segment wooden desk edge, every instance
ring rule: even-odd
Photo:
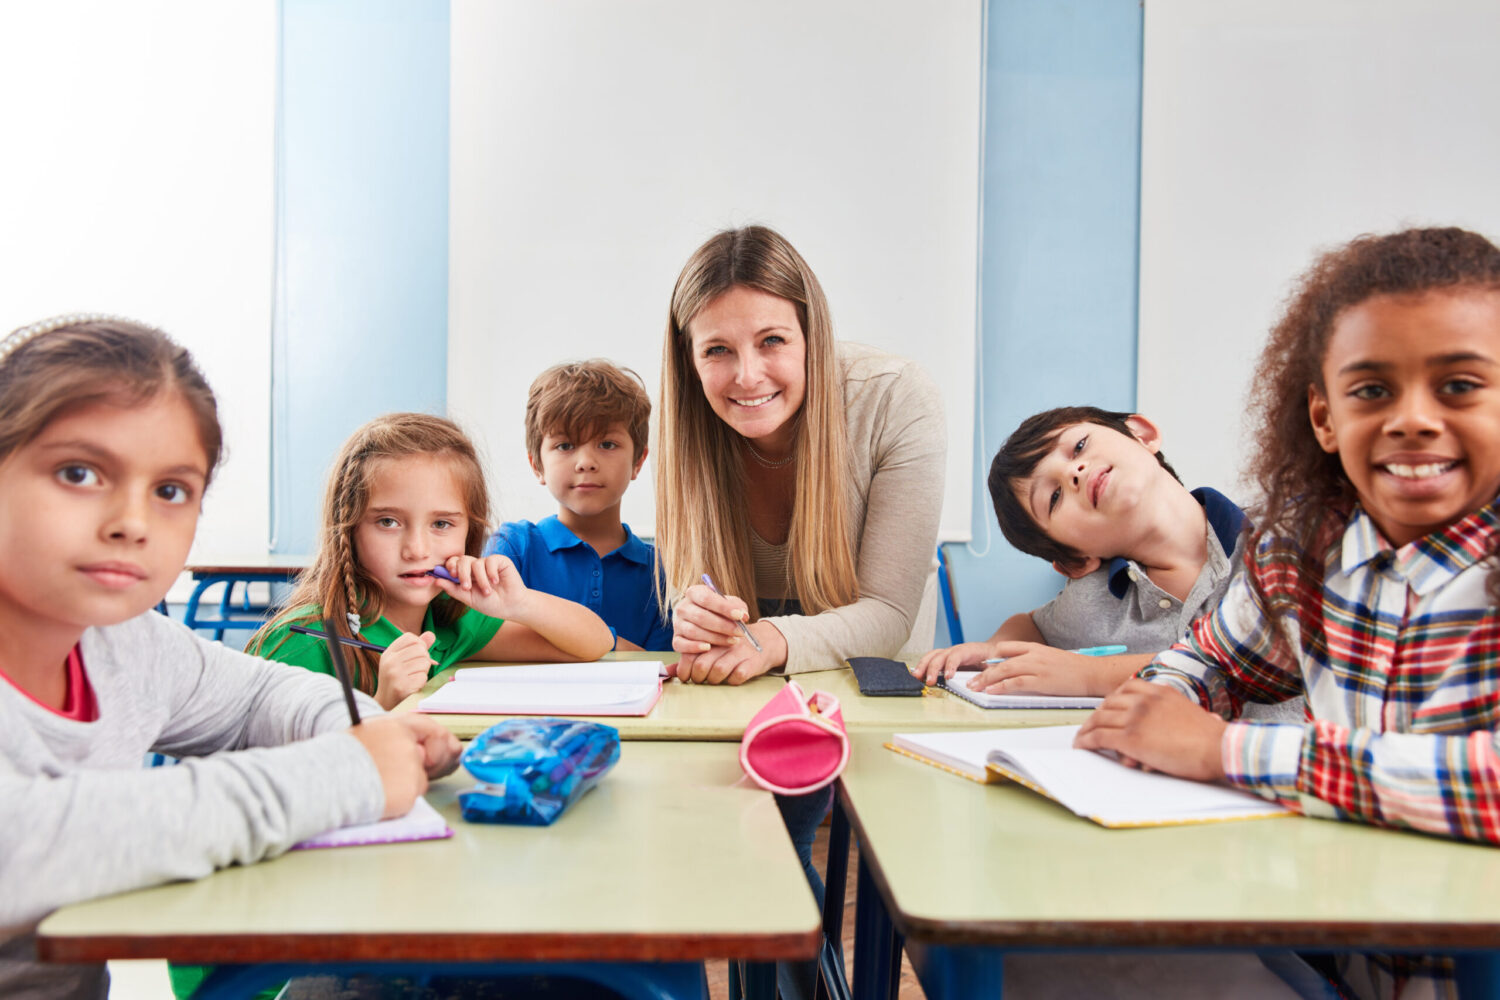
[[[810,959],[817,955],[822,934],[816,923],[804,932],[657,935],[653,934],[456,934],[429,933],[205,935],[183,938],[165,935],[47,936],[45,920],[37,933],[37,955],[43,962],[88,963],[122,959],[161,959],[190,963],[224,963],[376,961],[488,962],[531,961],[669,962],[726,959],[765,961]]]
[[[1500,938],[1500,923],[1343,921],[1248,920],[1242,917],[1217,920],[1131,921],[1053,920],[1040,921],[938,920],[903,913],[890,903],[893,897],[888,880],[873,852],[861,851],[861,857],[876,884],[893,925],[906,938],[923,945],[1007,947],[1215,947],[1348,948],[1404,950],[1491,949]],[[860,843],[870,840],[840,778],[835,789],[839,803]]]

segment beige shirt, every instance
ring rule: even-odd
[[[810,616],[781,616],[765,618],[783,632],[788,646],[787,674],[842,667],[846,657],[864,655],[912,658],[932,648],[936,617],[935,551],[943,497],[946,441],[942,401],[937,387],[917,363],[862,345],[842,341],[838,346],[850,449],[853,508],[851,526],[860,596],[854,603]],[[771,546],[751,535],[756,557],[756,589],[760,595],[796,597],[788,572],[784,546]]]

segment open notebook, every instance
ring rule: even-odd
[[[1063,696],[1032,694],[990,694],[969,690],[968,683],[979,675],[981,671],[959,670],[949,679],[939,681],[939,685],[955,696],[985,709],[1010,708],[1045,708],[1076,709],[1093,708],[1102,703],[1103,698],[1087,696]]]
[[[417,710],[430,713],[473,714],[607,716],[643,716],[649,713],[661,696],[665,665],[657,661],[626,661],[603,663],[578,663],[459,668],[451,681],[417,704]]]
[[[972,780],[989,783],[1007,778],[1050,798],[1079,815],[1111,829],[1208,822],[1290,815],[1283,807],[1237,789],[1128,768],[1103,754],[1071,747],[1078,726],[893,735],[888,748]]]
[[[338,828],[295,844],[292,850],[440,839],[451,837],[454,833],[437,811],[422,797],[418,797],[409,813],[403,816],[381,821]]]

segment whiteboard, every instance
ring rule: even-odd
[[[51,0],[0,5],[0,121],[5,153],[0,159],[0,334],[43,317],[80,311],[122,314],[160,327],[192,351],[217,395],[227,458],[208,493],[190,561],[214,562],[267,551],[271,284],[273,267],[276,8],[263,0],[137,0]]]
[[[537,373],[558,361],[602,355],[639,372],[656,401],[662,336],[673,282],[692,251],[718,229],[760,222],[779,230],[798,248],[821,280],[830,303],[836,335],[919,360],[944,390],[949,438],[942,528],[946,538],[967,538],[970,531],[982,60],[981,0],[928,5],[892,0],[782,0],[734,5],[683,0],[453,1],[452,42],[448,408],[489,453],[497,517],[536,519],[556,512],[556,503],[528,472],[523,427],[526,390]],[[652,532],[655,511],[648,468],[624,498],[624,519],[640,532]]]
[[[1190,483],[1213,485],[1239,496],[1239,471],[1253,443],[1245,440],[1240,423],[1251,369],[1294,281],[1310,264],[1316,252],[1362,234],[1420,225],[1460,225],[1500,240],[1500,119],[1489,105],[1500,88],[1500,5],[1490,0],[1318,0],[1151,0],[1145,6],[1138,407],[1162,425],[1164,450]]]

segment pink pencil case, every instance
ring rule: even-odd
[[[745,773],[764,789],[787,795],[802,795],[824,787],[836,779],[848,762],[849,742],[839,702],[835,696],[822,692],[807,695],[795,681],[789,681],[751,720],[743,736],[740,749],[740,762]]]

